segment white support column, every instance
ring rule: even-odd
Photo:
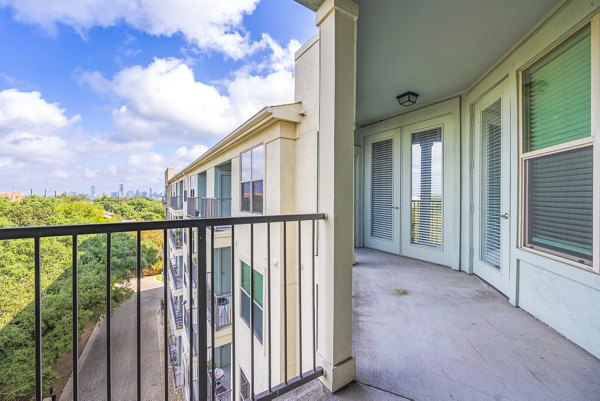
[[[320,34],[320,42],[319,155],[319,211],[327,214],[328,219],[320,224],[318,283],[319,287],[318,354],[326,375],[321,379],[330,390],[335,391],[354,380],[356,367],[352,352],[352,275],[353,253],[353,188],[355,94],[356,34],[356,23],[358,16],[358,5],[350,0],[326,0],[318,10],[316,16]]]

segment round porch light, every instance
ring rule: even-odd
[[[396,98],[401,106],[407,107],[415,104],[419,95],[417,93],[410,91],[404,93],[397,96]]]

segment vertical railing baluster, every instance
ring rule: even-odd
[[[41,264],[40,241],[40,237],[34,237],[34,276],[35,298],[35,370],[35,385],[36,401],[41,401],[43,397],[42,376],[42,325],[41,302]]]
[[[316,371],[316,306],[316,293],[315,289],[316,285],[315,276],[315,254],[316,256],[315,247],[315,220],[312,220],[312,320],[313,354],[313,372]]]
[[[298,302],[298,346],[298,370],[300,378],[302,378],[302,286],[301,288],[302,280],[302,258],[301,225],[302,221],[298,221],[298,276],[297,280]]]
[[[214,275],[215,271],[214,256],[214,226],[211,226],[211,240],[210,238],[211,246],[210,256],[211,260],[211,292],[210,296],[211,304],[211,322],[210,326],[211,338],[211,359],[212,363],[211,372],[211,400],[215,401],[216,384],[215,381],[215,371],[216,367],[215,363],[215,329],[217,317],[215,313],[215,288]]]
[[[77,235],[73,235],[72,238],[72,332],[73,330],[72,337],[72,387],[73,401],[78,401],[78,356],[79,352],[78,343],[78,252]]]
[[[254,331],[255,327],[254,324],[254,224],[250,224],[250,324],[251,328],[250,333],[251,341],[250,345],[251,365],[251,400],[255,400],[254,393],[255,378],[254,367]]]
[[[287,326],[287,261],[287,225],[285,221],[283,223],[283,287],[284,309],[283,313],[284,321],[284,384],[288,385],[287,384],[288,380],[288,349]]]
[[[206,257],[206,226],[200,226],[197,228],[198,236],[198,251],[197,255],[198,265],[198,284],[197,293],[198,297],[197,314],[198,322],[206,322],[201,326],[206,328],[207,316],[207,311],[206,296],[202,296],[206,291],[207,284],[206,277],[207,270]],[[198,385],[199,391],[207,392],[207,335],[206,330],[199,330],[198,362],[199,368]]]
[[[188,265],[189,278],[188,282],[189,288],[189,298],[188,302],[189,316],[189,361],[190,359],[189,368],[189,400],[194,401],[193,384],[193,354],[194,350],[193,346],[194,342],[193,327],[193,253],[192,242],[188,241]],[[188,235],[191,236],[192,232],[192,228],[188,228]],[[200,288],[199,281],[197,289],[199,293]],[[200,359],[198,359],[199,367],[200,365]]]
[[[236,284],[235,277],[236,264],[235,255],[235,227],[233,224],[231,227],[231,306],[232,340],[232,353],[231,358],[232,362],[231,369],[231,380],[232,400],[236,395],[235,388],[237,373],[235,362],[236,343],[235,330],[236,326],[235,303],[235,282]]]
[[[168,337],[168,301],[169,303],[168,294],[168,289],[167,289],[169,277],[168,258],[167,230],[163,228],[163,274],[164,278],[163,283],[163,303],[164,307],[163,334],[164,358],[164,400],[168,401],[169,397],[169,360]]]
[[[112,399],[111,378],[111,259],[112,237],[110,231],[107,235],[106,281],[106,344],[107,350],[106,363],[107,375],[106,379],[107,383],[107,400],[109,401]]]
[[[137,400],[142,401],[141,392],[142,387],[141,378],[141,231],[138,229],[136,237],[136,303],[136,349],[137,367],[136,371],[137,379]]]
[[[271,269],[271,243],[270,223],[267,223],[267,264],[266,268],[267,278],[267,302],[268,308],[267,312],[268,328],[268,388],[270,393],[272,390],[272,362],[271,357],[272,353],[271,330],[271,275],[270,271]]]

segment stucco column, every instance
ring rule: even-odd
[[[319,163],[319,209],[329,217],[321,223],[319,237],[319,258],[318,353],[325,375],[321,380],[334,392],[355,379],[355,361],[352,355],[352,275],[353,253],[353,198],[355,86],[356,23],[358,15],[358,5],[351,0],[326,0],[317,12],[316,19],[320,34]]]

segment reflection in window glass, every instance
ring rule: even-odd
[[[250,206],[250,200],[251,196],[250,187],[250,182],[246,182],[241,184],[241,210],[250,212],[251,211]]]
[[[263,181],[262,180],[258,181],[254,181],[252,184],[252,211],[255,213],[262,213],[263,209]]]
[[[441,128],[413,134],[412,139],[412,186],[411,209],[411,243],[436,248],[440,248],[442,244],[442,208],[443,204],[442,183],[442,137]]]

